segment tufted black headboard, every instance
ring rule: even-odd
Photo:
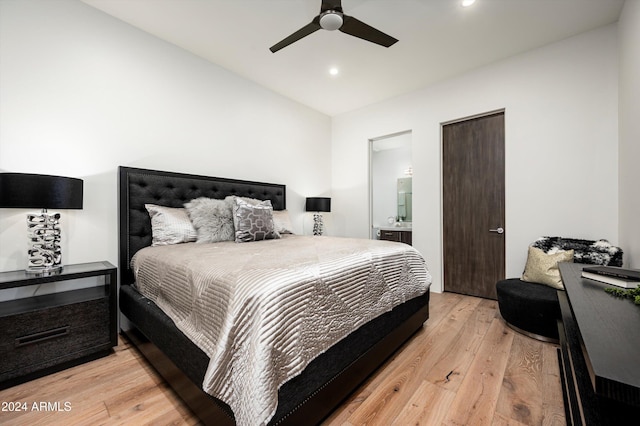
[[[229,195],[271,200],[274,210],[282,210],[286,208],[286,186],[282,185],[220,178],[161,171],[134,168],[119,166],[119,268],[121,285],[133,284],[134,278],[130,266],[131,259],[137,251],[151,244],[152,238],[150,217],[144,205],[148,203],[171,207],[182,207],[184,203],[199,197],[222,199]]]

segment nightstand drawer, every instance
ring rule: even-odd
[[[3,361],[0,365],[0,381],[23,375],[110,347],[109,321],[105,320],[109,313],[109,299],[105,297],[56,307],[35,310],[10,316],[0,317],[0,330],[4,330],[0,338],[0,357]]]

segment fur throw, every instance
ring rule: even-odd
[[[601,239],[596,241],[592,240],[577,239],[557,237],[541,237],[532,244],[532,246],[540,249],[549,254],[562,250],[574,250],[574,262],[578,263],[587,264],[611,266],[622,266],[623,260],[623,251],[618,247],[611,245],[607,240]]]

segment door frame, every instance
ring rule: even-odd
[[[505,214],[503,228],[509,229],[507,225],[506,198],[506,172],[507,150],[506,144],[507,136],[507,120],[506,107],[496,109],[487,111],[480,113],[440,122],[439,151],[440,149],[440,232],[441,236],[440,241],[440,250],[441,256],[440,260],[441,280],[441,286],[442,292],[445,292],[445,269],[444,212],[444,171],[443,146],[444,140],[443,130],[444,126],[497,114],[502,113],[504,116],[504,127],[505,155],[505,191],[504,196]],[[504,258],[505,277],[506,276],[507,262],[506,264],[507,252],[506,235],[505,233],[504,247],[505,245]]]

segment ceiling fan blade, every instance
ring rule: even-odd
[[[319,19],[316,17],[313,21],[276,44],[270,48],[271,52],[274,53],[283,48],[307,36],[320,29]]]
[[[350,16],[343,15],[344,22],[342,26],[339,30],[344,33],[354,36],[385,47],[389,47],[398,41],[398,40]]]
[[[341,4],[341,0],[322,0],[321,9],[321,13],[324,12],[328,10],[332,10],[340,12],[343,12]]]

